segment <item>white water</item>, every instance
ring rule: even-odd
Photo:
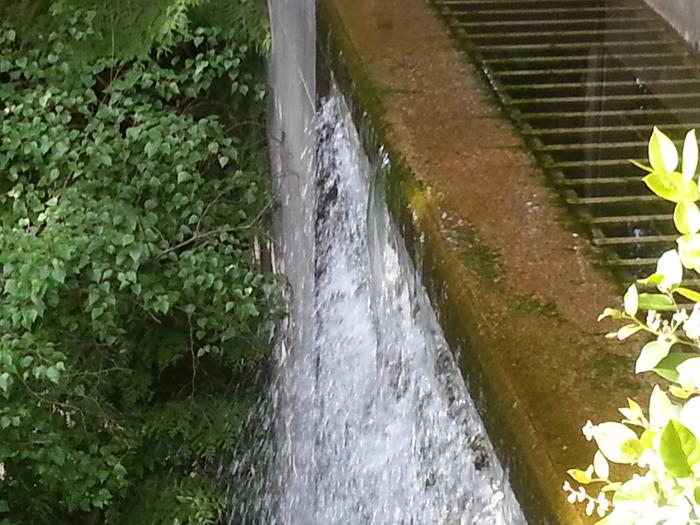
[[[440,329],[434,313],[386,205],[381,182],[386,159],[378,167],[367,159],[344,99],[335,87],[312,120],[315,58],[307,23],[314,3],[309,0],[272,0],[273,52],[272,156],[281,198],[278,231],[281,237],[276,260],[290,282],[290,316],[277,348],[276,369],[268,406],[269,440],[257,451],[268,460],[266,479],[256,501],[250,503],[250,491],[262,474],[247,464],[235,465],[232,524],[251,523],[290,525],[437,525],[448,524],[519,525],[525,523]],[[242,503],[242,491],[249,491],[247,503]]]

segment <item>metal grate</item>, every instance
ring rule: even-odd
[[[588,228],[593,244],[601,249],[607,265],[635,275],[648,273],[662,251],[672,245],[675,238],[671,206],[651,194],[641,181],[642,173],[628,162],[628,158],[646,162],[646,146],[653,124],[658,126],[680,144],[687,129],[700,127],[700,66],[690,47],[642,0],[431,0],[467,53],[486,76],[488,82],[534,154],[575,214]]]

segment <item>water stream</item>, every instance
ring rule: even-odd
[[[267,407],[270,441],[258,452],[267,456],[270,465],[254,510],[240,508],[231,523],[246,521],[291,525],[498,524],[519,525],[525,522],[439,326],[416,271],[385,203],[382,180],[389,161],[380,154],[376,163],[368,160],[344,97],[335,86],[316,109],[314,78],[313,2],[306,0],[271,0],[273,35],[271,129],[273,161],[281,203],[277,230],[280,238],[276,261],[290,281],[290,316],[276,351],[276,370]]]

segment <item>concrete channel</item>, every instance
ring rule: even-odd
[[[632,376],[638,344],[611,342],[602,336],[615,325],[595,322],[602,308],[620,303],[620,267],[627,276],[643,270],[672,238],[664,225],[670,217],[633,184],[635,173],[617,171],[629,157],[644,154],[647,135],[658,118],[670,129],[685,129],[700,119],[696,89],[700,84],[697,62],[686,44],[648,7],[640,1],[564,0],[435,0],[434,6],[424,0],[319,0],[318,30],[327,61],[353,101],[358,119],[371,131],[366,139],[387,148],[393,167],[389,200],[404,229],[452,348],[458,353],[462,369],[531,524],[584,524],[592,520],[567,503],[561,487],[568,468],[587,466],[594,451],[579,432],[584,422],[617,419],[616,407],[649,391],[646,379]],[[616,7],[599,23],[573,29],[567,13],[575,3],[580,16],[599,14],[603,5]],[[541,29],[518,18],[516,6],[543,12]],[[644,233],[640,242],[636,221],[663,225]],[[655,85],[641,92],[634,79],[654,79]],[[514,38],[507,43],[499,32],[505,28]],[[531,37],[545,40],[545,44],[531,43]],[[591,151],[587,136],[596,138]],[[627,24],[630,15],[639,26]],[[500,11],[502,18],[487,18]]]

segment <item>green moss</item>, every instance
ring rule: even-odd
[[[561,317],[558,311],[556,304],[551,302],[544,302],[533,296],[515,296],[510,304],[510,307],[513,313],[524,315],[536,315],[548,317],[554,319],[560,319]]]
[[[490,281],[497,282],[502,279],[504,272],[498,256],[490,247],[487,243],[482,240],[473,226],[460,220],[460,223],[447,227],[444,232],[448,240],[458,252],[461,259],[469,269],[479,277]],[[448,219],[443,222],[448,222]]]

